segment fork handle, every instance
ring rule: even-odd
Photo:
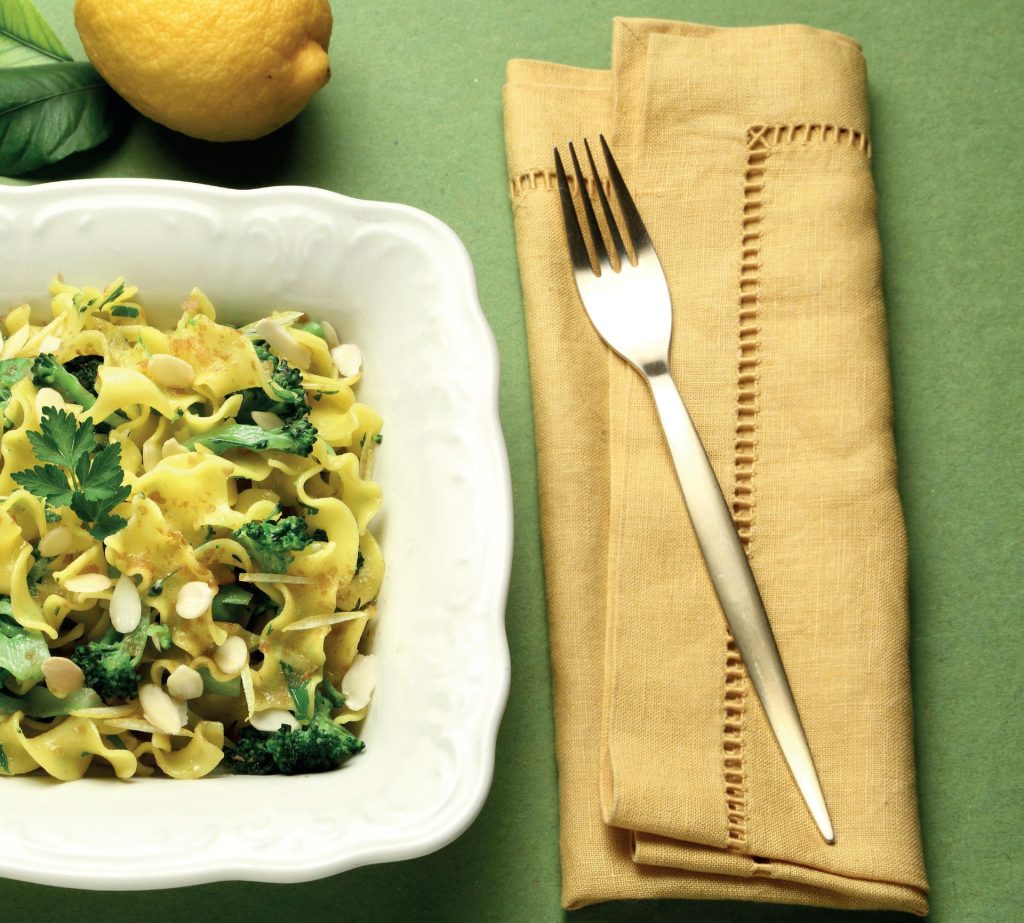
[[[834,842],[834,833],[799,715],[764,606],[730,511],[698,433],[665,364],[659,363],[643,373],[650,387],[671,454],[686,507],[706,565],[729,628],[777,740],[802,795],[822,836],[830,844]]]

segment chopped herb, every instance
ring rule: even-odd
[[[126,744],[118,736],[112,735],[105,735],[106,738],[115,749],[126,750],[127,748]]]
[[[111,316],[118,317],[124,317],[135,318],[139,316],[139,312],[138,308],[128,305],[116,305],[111,310]]]
[[[378,445],[382,444],[383,438],[383,433],[378,433],[373,437],[373,441]]]
[[[61,515],[48,504],[46,504],[44,511],[45,521],[52,524],[61,520]]]
[[[165,577],[154,582],[149,589],[147,595],[154,597],[160,596],[163,590],[164,581],[169,578]]]
[[[125,292],[125,281],[121,280],[96,304],[96,308],[100,309],[107,305],[116,301]]]
[[[6,753],[3,747],[2,743],[0,743],[0,769],[3,773],[8,774],[10,773],[9,765]]]
[[[289,693],[295,706],[296,716],[300,721],[308,720],[311,716],[310,711],[311,699],[307,676],[299,671],[287,662],[282,660],[279,664],[287,684]]]
[[[361,551],[357,551],[357,558],[356,565],[354,573],[358,574],[362,568],[365,562],[365,557]]]

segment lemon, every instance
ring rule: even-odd
[[[331,76],[327,50],[332,27],[332,13],[327,0],[75,0],[75,22],[87,54],[103,78],[136,109],[153,120],[190,136],[215,141],[252,139],[267,134],[294,118]]]

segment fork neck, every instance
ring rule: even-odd
[[[669,371],[667,363],[665,359],[659,359],[646,362],[640,367],[640,371],[649,379],[657,378],[663,375],[669,375]]]

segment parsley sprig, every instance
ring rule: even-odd
[[[12,474],[14,482],[56,507],[70,507],[89,528],[90,534],[101,541],[126,526],[124,517],[112,514],[111,510],[130,495],[130,487],[123,484],[124,471],[121,467],[121,451],[119,445],[109,443],[99,448],[93,423],[90,419],[79,422],[73,414],[50,406],[43,410],[40,432],[29,431],[27,435],[38,460],[46,464]]]

